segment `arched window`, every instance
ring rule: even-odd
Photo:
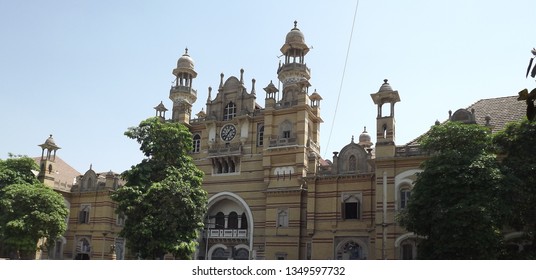
[[[235,254],[233,259],[238,260],[248,260],[249,258],[249,252],[245,248],[241,248],[237,250],[236,249]]]
[[[403,209],[407,207],[411,195],[411,191],[410,189],[406,187],[407,188],[402,188],[400,191],[400,209]]]
[[[223,119],[224,121],[231,120],[236,116],[236,106],[233,102],[229,102],[224,109]]]
[[[416,259],[417,251],[417,247],[416,240],[412,238],[410,238],[403,241],[402,242],[400,246],[400,259],[405,260],[412,260]]]
[[[263,146],[264,140],[264,125],[260,125],[258,129],[257,140],[257,146]]]
[[[355,155],[351,155],[349,158],[349,171],[353,172],[357,171],[357,161]]]
[[[233,212],[230,213],[228,217],[228,224],[227,228],[230,229],[238,229],[238,217],[237,213],[233,211]]]
[[[222,212],[218,212],[215,217],[215,223],[214,228],[217,229],[224,229],[225,227],[225,216]]]
[[[247,218],[245,213],[242,213],[241,218],[241,229],[247,229],[248,227],[248,223]]]
[[[337,259],[340,260],[355,260],[364,259],[363,250],[360,245],[353,241],[348,241],[337,250]]]
[[[48,169],[48,173],[52,173],[52,168],[53,170],[52,164],[49,164]]]
[[[278,209],[277,223],[277,227],[288,227],[289,220],[288,217],[288,209],[286,208],[282,209]]]
[[[224,249],[222,248],[218,248],[214,250],[211,257],[212,260],[227,260],[226,253]]]
[[[199,134],[195,134],[193,137],[193,153],[199,153],[200,151],[201,138]]]

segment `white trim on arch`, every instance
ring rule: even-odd
[[[401,235],[397,239],[396,237],[395,244],[395,248],[399,248],[401,243],[405,240],[407,239],[414,238],[422,238],[412,232]]]
[[[253,215],[249,206],[241,197],[234,193],[225,191],[226,192],[221,192],[214,195],[209,198],[207,205],[207,209],[209,209],[218,202],[224,199],[229,199],[244,207],[248,222],[249,248],[253,248],[253,236],[254,222]],[[251,256],[251,249],[250,254]]]

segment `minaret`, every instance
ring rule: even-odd
[[[376,158],[387,157],[391,157],[395,155],[395,122],[394,107],[395,103],[400,101],[398,91],[394,91],[389,84],[387,79],[385,79],[378,92],[370,95],[374,103],[378,106],[377,121],[377,140],[375,154]],[[382,111],[383,104],[390,104],[389,114],[384,115]]]
[[[178,59],[177,66],[172,72],[176,79],[170,90],[170,94],[169,98],[173,101],[172,120],[178,122],[185,124],[189,124],[191,115],[192,105],[197,100],[197,92],[192,86],[193,79],[196,78],[197,74],[194,69],[194,61],[188,54],[188,49],[186,48],[184,54]]]
[[[55,174],[56,172],[55,166],[56,152],[60,147],[56,145],[54,140],[51,134],[48,139],[44,143],[39,145],[42,149],[42,155],[40,161],[40,169],[38,175],[38,180],[46,185],[50,187],[54,187]]]
[[[297,21],[294,22],[294,27],[286,36],[285,44],[280,49],[285,58],[284,63],[280,65],[278,72],[278,79],[283,83],[282,100],[283,105],[287,104],[292,105],[300,104],[306,102],[306,94],[310,85],[309,81],[310,77],[310,70],[305,63],[305,55],[308,53],[309,49],[305,42],[304,35],[297,27]]]

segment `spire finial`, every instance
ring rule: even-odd
[[[295,19],[294,24],[294,28],[297,28],[297,21]]]
[[[188,48],[186,46],[185,51],[185,55],[188,55]]]
[[[383,80],[386,85],[388,83],[388,79],[385,79]]]
[[[364,126],[364,131],[362,132],[367,132],[366,126]]]
[[[351,139],[351,143],[354,143],[354,135],[352,135]]]

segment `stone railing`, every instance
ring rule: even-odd
[[[248,234],[247,236],[248,230],[246,229],[208,229],[207,232],[207,237],[212,238],[247,238]]]
[[[291,138],[282,138],[270,139],[269,142],[269,147],[280,147],[284,146],[295,145],[297,142],[297,138],[295,137]]]
[[[215,145],[207,150],[210,156],[223,155],[232,155],[241,154],[242,150],[242,147],[240,143],[233,143],[235,144]]]

